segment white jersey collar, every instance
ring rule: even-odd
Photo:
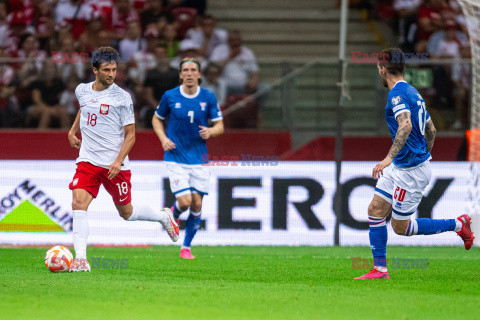
[[[101,91],[97,91],[93,89],[93,85],[95,81],[93,81],[87,84],[88,85],[88,89],[92,92],[97,93],[105,92],[105,91],[109,90],[115,86],[115,83],[111,83],[113,84],[108,87],[108,88]]]
[[[200,86],[197,86],[197,92],[192,95],[187,94],[184,90],[183,87],[183,85],[181,85],[180,88],[180,93],[186,98],[192,99],[197,97],[199,95],[201,88],[200,90]]]

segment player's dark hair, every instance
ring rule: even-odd
[[[198,69],[198,70],[201,74],[201,65],[199,60],[195,58],[191,57],[186,57],[182,59],[179,65],[179,72],[183,71],[182,70],[182,67],[184,63],[191,62],[197,65]],[[198,84],[201,84],[202,82],[202,78],[198,79]],[[184,83],[182,79],[179,79],[180,84]]]
[[[379,67],[385,67],[388,73],[396,76],[404,74],[405,66],[405,58],[404,54],[402,50],[397,48],[389,48],[382,51],[379,56]]]
[[[108,46],[105,46],[98,48],[98,50],[93,54],[92,59],[92,64],[94,68],[99,69],[102,63],[111,63],[115,62],[118,66],[119,56],[119,54],[117,50],[116,50],[112,47]]]

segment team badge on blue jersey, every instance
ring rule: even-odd
[[[204,111],[205,111],[205,110],[207,103],[205,102],[200,102],[201,110]]]
[[[175,103],[175,108],[181,108],[181,103],[177,103],[179,102]]]
[[[392,105],[398,105],[396,104],[400,103],[401,99],[401,96],[397,96],[393,98],[392,99],[391,101]]]

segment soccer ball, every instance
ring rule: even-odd
[[[73,259],[73,255],[67,247],[61,246],[54,246],[48,250],[46,254],[44,259],[46,267],[52,272],[68,272]]]

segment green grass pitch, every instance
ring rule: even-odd
[[[389,269],[391,280],[352,280],[368,270],[352,269],[352,257],[371,258],[369,247],[194,247],[192,253],[198,258],[188,261],[178,259],[179,248],[175,246],[156,246],[151,248],[88,248],[89,257],[101,257],[107,259],[128,259],[128,269],[94,269],[91,273],[53,274],[44,267],[43,259],[46,249],[0,249],[0,319],[244,319],[480,319],[480,252],[477,246],[466,252],[462,247],[388,247],[389,257],[400,257],[404,259],[428,259],[428,267],[424,269]]]

